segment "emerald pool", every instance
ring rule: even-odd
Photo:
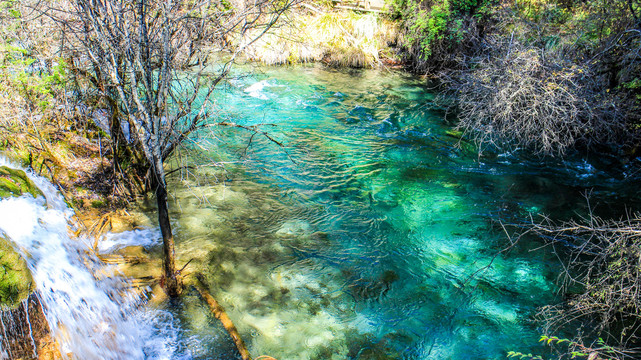
[[[637,196],[629,187],[624,166],[607,159],[572,158],[564,161],[529,157],[522,151],[509,152],[487,149],[480,155],[475,145],[457,137],[443,110],[434,101],[435,94],[422,79],[400,72],[381,70],[336,70],[318,65],[251,69],[245,67],[216,94],[216,120],[246,126],[259,125],[272,139],[233,126],[214,126],[200,133],[174,159],[186,167],[171,174],[172,206],[179,265],[191,261],[186,270],[203,272],[213,295],[222,303],[244,337],[253,356],[268,355],[280,360],[308,359],[503,359],[509,350],[540,353],[545,348],[537,342],[541,334],[532,319],[538,307],[558,301],[556,279],[561,269],[558,256],[538,239],[526,237],[508,251],[498,253],[509,246],[520,225],[542,214],[562,219],[587,213],[588,203],[583,195],[590,190],[593,206],[614,214]],[[180,302],[167,304],[179,332],[174,358],[207,359],[235,359],[232,343],[192,290]],[[142,202],[138,209],[153,218],[153,206]]]

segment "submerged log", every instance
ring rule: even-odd
[[[230,335],[240,354],[243,360],[252,360],[249,352],[237,329],[223,308],[208,291],[205,285],[204,277],[200,274],[196,274],[197,281],[195,287],[207,304],[213,314],[222,324],[225,329]]]

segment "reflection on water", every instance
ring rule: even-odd
[[[538,332],[530,320],[536,307],[555,301],[556,264],[545,250],[531,252],[541,245],[531,238],[506,253],[494,256],[510,243],[498,220],[508,223],[522,221],[531,213],[543,212],[563,216],[584,211],[586,205],[580,194],[586,189],[602,182],[608,176],[582,160],[563,164],[524,159],[510,154],[477,155],[473,146],[447,134],[442,113],[432,104],[433,96],[419,81],[401,74],[373,70],[352,72],[325,70],[317,67],[273,68],[262,74],[235,80],[218,97],[221,117],[245,125],[276,124],[265,128],[285,147],[281,148],[266,138],[228,127],[201,134],[195,142],[201,154],[185,161],[201,166],[173,180],[172,216],[175,222],[179,263],[190,261],[189,269],[205,273],[209,287],[234,320],[254,356],[265,354],[281,359],[504,359],[507,350],[525,351],[537,346]],[[192,358],[234,358],[233,347],[194,293],[172,309],[182,323],[187,350]],[[622,193],[625,183],[617,182],[595,190],[596,200]],[[203,158],[227,163],[224,171]],[[152,214],[151,205],[141,203],[140,210]]]

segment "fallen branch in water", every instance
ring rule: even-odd
[[[194,286],[208,305],[211,311],[216,318],[221,321],[222,324],[225,329],[230,335],[236,346],[243,360],[252,360],[249,352],[237,329],[223,308],[208,291],[206,287],[203,275],[199,273],[195,275],[197,280]],[[258,357],[264,359],[264,357]]]
[[[569,324],[580,324],[583,328],[574,340],[577,349],[585,353],[595,353],[598,358],[621,359],[639,358],[641,351],[639,347],[641,322],[641,214],[628,214],[626,218],[615,220],[602,219],[590,213],[586,218],[576,221],[557,223],[546,217],[541,221],[532,223],[528,232],[539,236],[555,247],[555,252],[562,251],[566,260],[562,262],[564,270],[560,275],[561,289],[565,299],[562,303],[541,308],[537,317],[541,320],[543,331],[548,334],[559,333],[561,329],[567,329]],[[590,341],[600,339],[601,344]]]

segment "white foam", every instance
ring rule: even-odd
[[[65,205],[64,200],[46,180],[29,173],[27,174],[45,194],[46,200],[41,197],[35,199],[30,195],[0,199],[0,229],[24,256],[33,275],[53,336],[60,341],[62,354],[71,353],[74,359],[172,359],[178,332],[167,330],[167,321],[172,321],[171,315],[161,313],[157,310],[146,309],[141,299],[126,290],[126,280],[114,275],[99,280],[95,278],[93,269],[109,273],[109,268],[89,252],[85,244],[90,242],[86,239],[76,239],[69,236],[68,219],[74,213]],[[131,232],[129,238],[123,234],[119,237],[110,235],[112,246],[133,243],[132,237],[141,233]],[[5,160],[0,157],[0,164],[14,167]],[[153,236],[137,236],[135,238],[148,240]]]
[[[256,98],[263,100],[269,100],[269,99],[266,94],[263,93],[263,90],[267,87],[273,86],[267,81],[269,80],[263,80],[258,82],[251,85],[244,89],[244,92],[253,97]]]
[[[136,245],[146,247],[157,245],[162,243],[162,238],[159,229],[136,229],[138,230],[127,231],[116,233],[107,233],[98,244],[98,250],[102,253],[108,253],[124,247]]]

